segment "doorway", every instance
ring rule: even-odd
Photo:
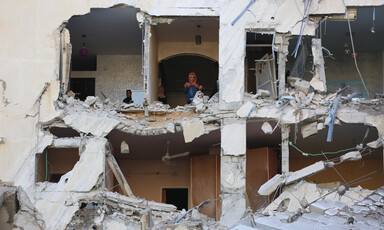
[[[182,210],[183,209],[188,210],[188,188],[163,188],[162,191],[162,202],[168,204],[172,204],[176,206],[178,210]]]

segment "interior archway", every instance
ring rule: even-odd
[[[164,93],[166,97],[166,103],[175,108],[178,105],[185,105],[186,102],[183,85],[188,79],[188,74],[191,72],[195,72],[197,76],[197,83],[203,85],[205,95],[212,96],[217,91],[218,69],[218,62],[208,57],[196,54],[179,54],[181,55],[172,56],[159,62],[159,73],[161,80],[161,84],[164,89]]]

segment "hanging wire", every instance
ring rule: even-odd
[[[345,10],[348,24],[350,37],[352,49],[353,54],[352,57],[353,57],[355,66],[359,76],[361,80],[367,95],[367,97],[369,97],[369,93],[366,86],[365,82],[358,67],[356,56],[356,52],[355,51],[353,38],[352,33],[350,22],[349,16],[348,15],[348,11],[347,7],[345,3],[345,0],[342,0],[345,7]]]

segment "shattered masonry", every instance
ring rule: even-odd
[[[343,86],[332,91],[326,81],[338,74],[328,68],[330,52],[323,45],[330,35],[322,39],[319,35],[324,22],[333,17],[345,22],[346,11],[370,7],[380,13],[384,2],[375,0],[363,1],[345,0],[301,1],[289,0],[229,1],[179,1],[140,0],[136,1],[88,1],[87,5],[78,1],[68,4],[64,2],[44,3],[32,1],[23,5],[14,1],[3,2],[0,17],[0,32],[5,38],[0,53],[0,229],[227,229],[233,226],[250,228],[257,226],[272,229],[293,229],[303,224],[324,226],[328,224],[341,228],[351,225],[357,228],[378,229],[384,222],[382,207],[384,202],[383,179],[384,112],[383,79],[376,80],[376,74],[361,75],[349,36],[359,36],[359,32],[348,31],[342,49],[347,55],[337,57],[353,64],[346,66],[353,81],[364,86],[365,97],[353,98],[358,87]],[[78,51],[72,50],[71,35],[66,26],[72,16],[85,15],[98,10],[136,8],[135,20],[143,33],[138,36],[144,51],[130,60],[142,66],[123,73],[136,74],[137,92],[143,94],[143,103],[129,104],[109,98],[102,92],[96,92],[105,97],[89,96],[83,101],[78,99],[70,84],[78,73],[71,72],[71,57]],[[168,138],[173,135],[182,135],[182,142],[168,144],[163,160],[157,159],[159,164],[173,164],[174,145],[193,145],[199,140],[219,131],[218,143],[214,143],[205,155],[212,165],[201,170],[199,181],[208,178],[205,169],[212,169],[214,184],[202,184],[203,188],[213,187],[214,197],[197,202],[193,193],[186,198],[189,211],[179,210],[173,205],[141,199],[131,181],[134,173],[126,169],[134,148],[125,141],[114,143],[113,135],[136,137]],[[157,101],[159,68],[158,62],[165,58],[192,52],[213,59],[218,63],[218,92],[211,98],[198,91],[191,105],[170,106]],[[215,42],[204,40],[207,32],[201,29],[203,48],[194,50],[198,42],[193,39],[193,46],[171,41],[161,41],[160,26],[176,24],[178,18],[217,19],[218,36]],[[261,68],[260,78],[267,76],[265,70],[276,64],[267,81],[271,90],[260,87],[248,93],[249,75],[244,65],[248,47],[258,47],[259,43],[247,44],[247,34],[272,36],[274,42],[266,47],[277,57]],[[326,134],[330,143],[336,143],[336,129],[347,128],[357,124],[377,131],[373,140],[368,130],[358,141],[352,132],[343,134],[354,146],[332,159],[320,146],[311,146],[311,153],[296,144]],[[246,177],[254,168],[247,165],[250,141],[271,139],[279,132],[278,160],[271,166],[269,161],[256,170],[267,168],[275,173],[262,179],[259,170],[256,177]],[[286,76],[294,61],[290,60],[291,45],[302,37],[307,42],[307,52],[301,44],[302,54],[310,52],[311,71],[304,72],[302,77]],[[57,181],[48,181],[47,172],[57,167],[48,164],[49,150],[65,153],[63,162],[72,154],[77,159],[69,169],[61,169]],[[353,162],[358,163],[354,180],[347,183],[341,175],[328,183],[310,183],[314,176],[335,171]],[[261,210],[250,210],[250,195],[267,201],[257,205]],[[117,85],[109,85],[112,80],[101,81],[97,71],[97,87],[111,88],[111,95]],[[186,166],[191,167],[192,158],[201,153],[188,151],[180,154],[188,159]],[[374,177],[371,190],[360,187],[358,183],[369,180],[368,176]],[[189,192],[198,186],[189,174],[186,176]],[[248,183],[262,181],[254,191],[248,192]],[[249,123],[260,123],[259,131],[249,130]],[[367,175],[365,163],[376,165]],[[149,175],[162,175],[162,170],[145,172]],[[166,171],[175,179],[183,173]],[[103,71],[116,74],[109,66],[104,66]],[[142,151],[139,157],[148,157],[151,153]],[[59,136],[57,129],[71,134]],[[258,134],[257,138],[250,140],[252,131]],[[112,59],[99,57],[107,63]],[[301,65],[308,68],[308,62]]]

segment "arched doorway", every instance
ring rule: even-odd
[[[218,62],[210,58],[201,55],[193,54],[182,54],[170,57],[169,57],[159,62],[159,73],[161,80],[161,84],[164,89],[164,93],[166,96],[166,103],[175,108],[178,105],[185,105],[186,103],[185,95],[183,89],[183,85],[188,79],[188,74],[191,72],[196,72],[198,83],[204,86],[204,95],[212,96],[217,91],[218,69]]]

